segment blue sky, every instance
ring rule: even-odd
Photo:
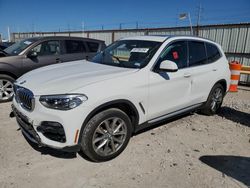
[[[197,20],[198,7],[201,3],[201,25],[223,23],[229,23],[250,22],[250,0],[211,0],[207,1],[203,0],[153,0],[107,0],[103,1],[99,0],[94,1],[84,0],[39,0],[0,0],[0,32],[5,37],[7,37],[7,27],[9,26],[12,32],[54,31],[76,30],[80,30],[85,27],[86,30],[105,29],[118,29],[120,26],[120,22],[122,28],[135,28],[137,21],[139,28],[152,27],[158,27],[179,26],[188,25],[188,20],[178,20],[178,14],[186,12],[190,12],[193,24],[196,24]]]

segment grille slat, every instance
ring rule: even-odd
[[[34,109],[34,96],[32,92],[32,91],[29,90],[23,87],[18,86],[14,85],[14,89],[15,97],[17,102],[20,103],[21,106],[27,110],[31,111],[32,110]]]

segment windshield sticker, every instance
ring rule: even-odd
[[[29,45],[33,42],[27,41],[25,41],[24,44]]]
[[[132,52],[143,53],[147,53],[149,49],[150,48],[134,48],[130,51]]]

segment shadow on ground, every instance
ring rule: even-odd
[[[162,126],[166,125],[166,126],[168,129],[172,127],[176,126],[176,124],[171,125],[167,123],[170,123],[186,117],[189,116],[193,115],[193,112],[187,112],[187,113],[179,115],[179,116],[174,117],[164,120],[161,121],[154,124],[142,124],[142,128],[141,128],[132,135],[135,136],[140,134],[151,130]]]
[[[66,152],[59,150],[47,147],[41,147],[31,141],[23,134],[24,137],[31,147],[35,150],[39,152],[43,155],[50,155],[57,158],[70,159],[75,158],[77,157],[77,153],[75,152]],[[80,156],[84,159],[91,162],[95,162],[91,160],[82,152],[80,151],[78,152],[79,156]]]
[[[222,107],[219,113],[218,114],[218,115],[234,122],[239,123],[248,127],[250,127],[250,114],[248,113],[247,113],[240,111],[234,109],[229,107]]]
[[[234,156],[227,156],[221,155],[218,155],[214,156],[204,156],[200,157],[200,161],[217,170],[228,176],[233,178],[241,182],[247,186],[250,186],[250,157]]]
[[[24,135],[24,137],[26,140],[30,145],[33,149],[39,152],[43,155],[50,155],[54,157],[68,159],[76,158],[77,154],[72,152],[70,153],[71,152],[66,152],[51,148],[47,147],[40,147],[36,144],[32,142]]]

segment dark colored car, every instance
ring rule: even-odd
[[[93,39],[76,37],[65,37],[54,36],[50,37],[40,37],[30,38],[19,41],[7,48],[2,52],[6,54],[6,57],[0,57],[0,102],[5,102],[11,100],[13,95],[13,82],[19,77],[25,73],[40,67],[54,64],[58,63],[62,63],[71,61],[85,59],[89,59],[106,47],[104,41],[97,40]]]
[[[4,48],[5,49],[14,44],[14,42],[1,42],[0,45],[0,57],[5,57],[8,55],[4,52]]]
[[[3,50],[14,44],[14,42],[1,42],[0,45],[0,50]]]

